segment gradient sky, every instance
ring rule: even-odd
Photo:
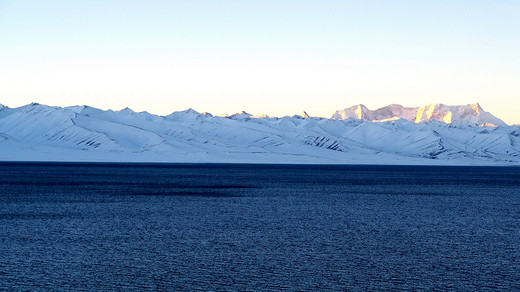
[[[196,1],[8,1],[0,0],[0,103],[12,107],[34,102],[61,106],[85,104],[104,109],[120,109],[126,106],[138,111],[166,114],[191,107],[202,112],[207,111],[215,114],[232,113],[244,110],[253,114],[290,115],[306,110],[310,115],[330,117],[335,110],[362,103],[373,109],[394,103],[410,106],[420,106],[431,103],[455,105],[479,102],[483,108],[510,123],[520,123],[520,2],[495,0],[375,1],[295,1]]]

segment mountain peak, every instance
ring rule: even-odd
[[[310,117],[306,111],[302,111],[299,115],[300,117],[305,118],[310,118]]]
[[[188,109],[181,111],[176,111],[172,113],[169,115],[165,116],[166,119],[171,120],[190,120],[201,119],[202,115],[198,112],[192,108],[188,108]]]
[[[474,103],[476,104],[471,104],[471,106],[477,113],[481,113],[479,112],[483,111],[479,103]]]
[[[135,111],[134,111],[128,107],[126,107],[122,109],[117,112],[124,113],[135,113]]]
[[[228,118],[236,120],[243,119],[249,119],[253,116],[252,115],[244,111],[241,111],[241,112],[233,114],[226,117]]]
[[[358,104],[358,105],[351,106],[350,108],[346,108],[343,110],[339,110],[335,112],[331,118],[332,119],[344,120],[352,117],[353,118],[363,120],[372,120],[372,117],[370,113],[371,112],[366,106],[362,104]]]

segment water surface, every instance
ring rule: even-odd
[[[57,289],[119,290],[123,289],[180,290],[290,290],[445,289],[468,290],[485,289],[520,290],[520,168],[509,167],[328,166],[246,165],[200,165],[1,163],[0,169],[0,290]]]

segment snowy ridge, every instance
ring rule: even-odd
[[[483,110],[478,103],[474,104],[457,106],[449,106],[442,104],[432,104],[421,107],[414,108],[404,107],[400,105],[394,104],[372,111],[361,104],[337,111],[333,114],[332,119],[342,120],[350,118],[372,121],[385,121],[403,119],[417,123],[436,121],[444,122],[448,124],[480,126],[506,126],[506,123]]]
[[[178,111],[166,116],[160,116],[145,112],[135,112],[128,108],[118,111],[105,111],[88,106],[56,107],[33,103],[19,108],[0,107],[0,160],[9,161],[101,161],[186,162],[305,163],[439,164],[510,165],[520,165],[520,126],[507,126],[503,121],[484,111],[478,104],[463,106],[430,105],[419,108],[407,108],[396,104],[372,111],[361,105],[336,112],[331,119],[311,117],[305,112],[298,115],[279,118],[266,116],[257,117],[244,112],[222,117],[192,110]]]

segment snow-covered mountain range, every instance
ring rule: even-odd
[[[105,111],[88,106],[56,107],[33,103],[17,108],[11,108],[0,105],[0,160],[7,161],[117,161],[140,162],[205,162],[284,163],[433,164],[520,165],[520,126],[510,126],[482,109],[478,104],[455,106],[436,104],[415,108],[392,105],[372,111],[361,105],[337,111],[329,118],[310,117],[305,111],[300,115],[281,117],[253,116],[245,112],[223,117],[197,112],[191,109],[175,112],[164,117],[144,112],[135,112],[128,108],[118,111]]]
[[[506,126],[506,123],[483,110],[478,103],[474,104],[457,106],[449,106],[441,104],[432,104],[421,107],[411,108],[404,107],[400,105],[394,104],[378,109],[374,111],[370,110],[361,104],[336,112],[332,117],[334,119],[339,119],[343,120],[349,118],[372,121],[387,121],[399,119],[403,119],[417,123],[436,121],[440,121],[449,124],[462,125],[466,126],[470,125],[487,126]]]

